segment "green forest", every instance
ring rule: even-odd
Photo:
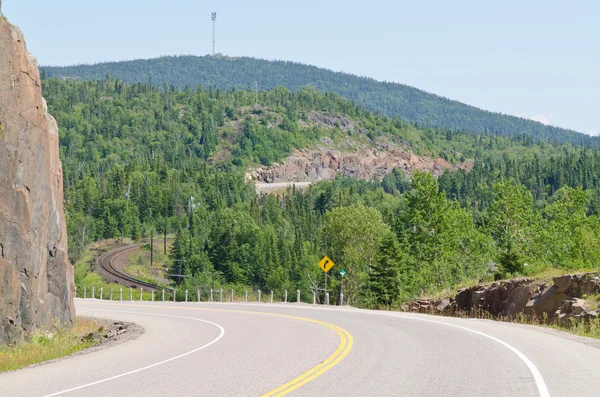
[[[139,60],[61,67],[41,66],[42,76],[81,80],[101,80],[108,76],[129,83],[149,83],[161,88],[165,84],[179,88],[204,86],[223,91],[252,89],[271,90],[281,85],[295,92],[307,86],[311,86],[322,92],[334,92],[353,101],[368,110],[393,117],[398,117],[420,126],[441,128],[456,131],[463,131],[483,135],[498,135],[506,137],[514,135],[529,135],[538,140],[600,147],[600,139],[569,130],[546,125],[523,118],[487,111],[401,84],[377,81],[370,78],[356,76],[292,62],[272,61],[244,57],[236,58],[221,56],[176,56],[144,60]]]
[[[346,270],[343,289],[353,305],[365,307],[393,307],[420,294],[442,290],[464,282],[536,273],[549,268],[572,269],[595,266],[600,258],[600,152],[590,147],[534,139],[529,131],[508,136],[468,133],[423,126],[369,111],[335,93],[322,93],[311,86],[292,91],[282,86],[256,92],[251,89],[179,88],[167,84],[157,87],[149,82],[129,84],[111,78],[81,82],[49,78],[43,80],[44,95],[60,129],[60,147],[64,173],[65,201],[71,260],[76,260],[89,243],[106,238],[130,237],[134,239],[166,232],[175,236],[168,263],[186,272],[185,287],[207,286],[214,271],[218,285],[227,288],[246,287],[277,292],[299,289],[305,299],[326,289],[336,297],[341,285],[340,268]],[[325,136],[335,142],[349,139],[368,145],[382,136],[421,156],[441,157],[454,164],[473,161],[471,171],[447,171],[437,180],[429,173],[415,172],[409,177],[397,169],[378,182],[345,178],[320,182],[303,192],[292,188],[278,194],[261,195],[243,179],[248,167],[271,164],[288,156],[294,148],[316,147]],[[311,124],[307,117],[312,111],[346,116],[360,127],[353,132]],[[326,254],[337,264],[326,281],[316,263]]]

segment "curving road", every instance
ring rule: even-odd
[[[596,382],[600,361],[600,349],[560,332],[513,324],[412,314],[293,304],[266,304],[113,302],[76,300],[78,314],[137,322],[147,330],[137,339],[113,347],[49,364],[0,375],[0,396],[102,396],[157,395],[223,396],[425,396],[599,396],[600,388]]]

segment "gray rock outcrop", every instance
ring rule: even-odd
[[[27,51],[23,35],[19,29],[0,18],[0,343],[10,344],[36,328],[52,327],[57,321],[68,325],[72,324],[75,312],[73,301],[74,292],[73,267],[69,262],[65,218],[63,208],[63,192],[62,169],[59,157],[58,130],[55,120],[47,113],[45,101],[42,97],[40,76],[36,60]]]

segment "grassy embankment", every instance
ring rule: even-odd
[[[143,245],[140,250],[137,251],[132,254],[129,259],[129,264],[125,269],[126,272],[137,279],[161,286],[169,287],[170,283],[166,276],[167,272],[164,266],[168,259],[168,254],[164,254],[164,248],[162,240],[154,243],[153,252],[153,260],[151,265],[150,254],[150,244],[148,243]],[[167,240],[167,253],[170,248],[171,243]]]
[[[101,333],[103,329],[101,324],[92,319],[77,317],[73,328],[69,329],[65,328],[59,328],[53,332],[43,331],[39,331],[33,334],[28,341],[22,341],[11,347],[5,346],[0,346],[0,372],[15,370],[21,368],[38,363],[55,359],[70,355],[74,353],[98,344],[97,340],[88,335],[95,333]]]
[[[110,299],[110,289],[113,288],[113,299],[118,301],[120,289],[123,289],[123,299],[128,301],[129,297],[128,288],[116,283],[107,283],[96,271],[96,258],[100,255],[120,246],[108,240],[94,243],[88,246],[81,256],[74,265],[74,273],[75,284],[77,288],[77,297],[83,298],[85,293],[86,297],[91,299],[93,290],[95,298],[99,298],[102,290],[102,299]],[[132,289],[133,300],[139,300],[141,292],[137,289]],[[143,292],[143,300],[150,300],[152,295],[148,292]],[[123,239],[122,244],[133,244],[134,242],[129,239]]]

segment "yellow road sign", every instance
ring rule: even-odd
[[[332,261],[326,256],[319,262],[318,266],[325,272],[328,272],[334,265],[333,261]]]

